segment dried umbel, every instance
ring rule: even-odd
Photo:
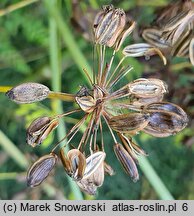
[[[161,50],[165,54],[173,56],[183,57],[190,58],[190,62],[194,65],[193,51],[194,49],[193,45],[194,31],[194,4],[191,0],[183,1],[179,1],[170,5],[166,6],[158,16],[154,24],[154,28],[148,28],[144,30],[142,35],[145,40],[150,44],[156,47]]]
[[[32,165],[28,171],[27,176],[27,185],[31,187],[34,187],[40,185],[47,177],[54,167],[56,163],[57,159],[57,155],[53,153],[51,153],[51,154],[43,156],[40,158],[34,163]]]
[[[80,111],[83,115],[59,142],[53,148],[50,155],[44,156],[32,165],[28,173],[28,185],[35,186],[41,183],[48,175],[53,168],[56,162],[56,156],[58,153],[65,171],[77,184],[81,190],[91,195],[96,194],[98,188],[102,186],[105,178],[105,173],[111,176],[115,173],[111,166],[105,162],[106,153],[105,152],[103,133],[104,132],[103,123],[107,125],[113,140],[113,148],[117,158],[128,175],[135,181],[139,180],[139,175],[137,167],[139,156],[147,156],[146,152],[134,142],[133,136],[141,131],[157,137],[163,137],[172,135],[181,131],[186,127],[188,120],[186,113],[177,105],[166,102],[162,102],[164,96],[168,91],[166,83],[160,79],[152,78],[141,78],[130,82],[122,86],[118,87],[117,85],[121,79],[134,69],[129,65],[123,64],[124,60],[129,57],[144,55],[146,57],[158,54],[162,59],[165,64],[165,59],[163,55],[156,46],[143,43],[134,45],[128,45],[122,50],[122,44],[126,37],[131,33],[135,26],[135,22],[128,19],[124,11],[111,5],[104,7],[97,15],[94,21],[94,49],[97,59],[97,66],[93,72],[93,77],[90,77],[87,71],[85,71],[92,87],[88,87],[82,86],[78,92],[72,95],[64,93],[46,91],[50,98],[56,98],[65,100],[75,102],[78,108],[56,116],[52,118],[46,117],[41,117],[33,121],[27,130],[27,143],[33,146],[40,144],[57,125],[63,117]],[[15,101],[18,102],[19,98],[27,98],[26,95],[31,94],[33,101],[37,101],[37,96],[36,91],[28,84],[23,84],[12,89],[8,94],[17,96]],[[113,67],[113,61],[118,50],[124,55],[115,67]],[[66,141],[65,146],[69,145],[74,138],[74,144],[72,149],[68,150],[60,145],[64,141]],[[83,124],[85,124],[85,129],[80,140],[76,136]],[[106,47],[112,48],[112,56],[106,54]],[[22,85],[29,90],[24,93],[20,90]],[[43,93],[40,93],[38,99],[44,99]],[[29,103],[29,100],[23,99],[23,103]],[[33,84],[34,87],[43,86],[39,84]],[[157,38],[161,35],[157,31]]]
[[[22,104],[22,103],[26,104],[28,103],[32,103],[46,99],[50,91],[49,88],[41,84],[37,83],[26,83],[19,85],[13,88],[6,93],[6,94],[9,98],[10,99],[17,103]]]

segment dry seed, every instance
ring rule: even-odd
[[[116,175],[115,174],[115,172],[111,166],[104,161],[104,172],[110,176]]]
[[[27,184],[28,186],[33,187],[37,186],[43,182],[47,177],[51,171],[54,167],[56,163],[57,159],[57,154],[56,156],[53,152],[52,154],[46,155],[38,159],[30,168],[27,174]]]
[[[40,145],[48,136],[58,125],[59,124],[58,119],[54,119],[52,121],[51,118],[47,117],[42,117],[35,119],[30,125],[27,130],[27,136],[26,140],[27,144],[32,145],[30,146],[35,147],[36,145]]]
[[[118,15],[113,18],[115,19],[112,19],[109,25],[105,30],[103,33],[102,31],[102,33],[96,42],[103,45],[107,45],[108,41],[112,38],[118,28],[120,23],[119,17]]]
[[[176,113],[176,114],[181,116],[185,118],[186,120],[187,118],[187,116],[183,109],[177,105],[169,102],[157,102],[159,103],[154,103],[150,104],[146,107],[146,111],[150,112],[159,111],[167,111]]]
[[[72,176],[75,180],[79,180],[82,179],[83,176],[85,171],[86,163],[86,159],[84,155],[77,149],[73,149],[71,150],[67,153],[67,157],[69,160],[70,161],[73,173]]]
[[[149,122],[147,126],[143,129],[144,132],[157,137],[164,137],[168,136],[173,135],[179,132],[185,128],[188,122],[185,118],[173,112],[165,111],[166,110],[162,110],[160,111],[148,112],[150,113]]]
[[[62,147],[60,150],[60,155],[59,155],[64,168],[66,172],[69,176],[72,176],[73,174],[73,170],[72,165],[68,158],[67,157],[64,152],[64,150]]]
[[[98,25],[98,26],[95,33],[95,41],[97,41],[109,25],[110,24],[112,20],[112,16],[114,11],[112,10],[109,11],[109,12],[105,14],[105,15],[101,21]]]
[[[162,31],[160,31],[156,29],[146,29],[144,30],[142,35],[145,40],[150,44],[156,47],[163,49],[167,49],[169,48],[169,44],[165,41],[161,39],[162,35]]]
[[[135,132],[135,133],[141,130],[145,127],[147,126],[148,122],[149,114],[139,113],[127,113],[129,114],[124,114],[116,116],[112,116],[114,117],[110,118],[109,123],[110,127],[114,130],[123,133],[131,133]]]
[[[83,179],[79,181],[76,181],[77,185],[79,186],[82,191],[90,195],[95,195],[97,190],[97,186],[92,182],[91,183],[90,179]]]
[[[91,175],[95,172],[104,160],[106,156],[106,154],[104,152],[100,151],[96,152],[95,153],[90,155],[86,160],[86,165],[85,172],[83,178],[84,179],[88,178]]]
[[[84,112],[89,113],[93,111],[95,107],[96,103],[96,102],[92,96],[84,96],[82,97],[77,97],[75,98],[77,103]]]
[[[189,54],[190,60],[193,66],[194,64],[194,38],[193,38],[190,43],[189,48]]]
[[[124,51],[122,51],[125,56],[135,57],[144,56],[145,52],[149,49],[154,47],[146,43],[138,43],[140,44],[135,44],[126,46],[123,50]]]
[[[6,93],[7,96],[13,101],[20,104],[25,103],[32,103],[46,99],[50,91],[47,87],[41,84],[37,83],[26,83],[19,85],[13,88]]]
[[[128,26],[126,27],[125,28],[120,34],[117,39],[115,45],[115,50],[118,51],[125,40],[132,32],[134,29],[136,24],[135,21],[130,22],[132,23],[128,23]]]
[[[140,97],[144,98],[149,97],[157,97],[161,94],[167,93],[167,85],[163,81],[158,79],[154,79],[150,78],[151,79],[145,79],[141,78],[141,79],[134,80],[134,81],[128,84],[129,92],[130,90],[131,94],[135,95],[136,97]]]
[[[119,161],[128,175],[131,177],[134,182],[136,182],[139,178],[138,170],[137,169],[136,165],[133,159],[132,158],[124,148],[121,144],[116,143],[114,146],[114,151]]]

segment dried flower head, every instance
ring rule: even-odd
[[[144,30],[142,35],[145,40],[150,44],[156,47],[162,51],[166,55],[190,58],[190,62],[194,65],[194,55],[193,57],[194,49],[193,43],[194,33],[194,3],[190,0],[184,1],[179,1],[167,6],[163,9],[156,19],[154,23],[154,28],[148,28]]]
[[[46,98],[48,94],[53,95],[57,98],[71,100],[77,104],[78,108],[69,112],[52,117],[41,117],[33,121],[27,130],[27,140],[28,144],[35,146],[43,141],[47,136],[58,124],[60,119],[67,115],[82,111],[83,116],[71,129],[62,140],[55,145],[50,155],[44,156],[32,165],[28,173],[28,184],[31,186],[39,185],[48,175],[53,168],[56,162],[56,154],[59,154],[66,173],[74,180],[83,191],[89,194],[94,195],[99,187],[101,187],[104,181],[104,174],[107,173],[112,176],[114,172],[110,165],[105,162],[106,155],[105,151],[103,135],[103,122],[107,125],[113,140],[113,148],[117,158],[128,175],[136,182],[139,178],[137,166],[139,155],[147,155],[145,151],[133,141],[133,136],[141,131],[157,137],[169,136],[181,131],[186,127],[188,120],[186,113],[178,106],[174,104],[166,102],[162,102],[164,96],[168,91],[166,83],[161,80],[153,78],[146,79],[142,78],[135,80],[117,89],[117,83],[128,73],[133,69],[130,65],[122,65],[123,61],[128,57],[144,56],[146,57],[158,54],[165,64],[165,58],[158,48],[144,43],[129,45],[122,50],[122,44],[126,37],[131,33],[135,26],[135,22],[128,19],[123,9],[115,8],[112,5],[104,7],[97,15],[94,21],[94,49],[97,56],[97,62],[98,66],[93,72],[92,79],[85,70],[92,87],[88,88],[83,85],[76,94],[72,95],[61,93],[50,92],[40,84],[23,84],[14,88],[7,93],[16,102],[21,101],[24,103],[29,103],[28,94],[33,98],[30,102],[35,102]],[[72,141],[84,123],[86,124],[86,128],[80,140],[76,139],[75,140],[77,146],[65,153],[65,147],[61,147],[58,153],[57,148],[61,142],[67,139],[66,146]],[[122,58],[115,68],[113,68],[113,63],[117,50],[121,50],[123,54]],[[112,55],[110,59],[106,57],[106,49],[112,49]],[[99,133],[101,137],[101,142],[96,140]],[[170,32],[172,25],[167,27]]]

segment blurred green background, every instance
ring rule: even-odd
[[[147,167],[147,161],[142,161],[139,167],[140,179],[136,184],[132,182],[122,169],[113,152],[113,143],[108,131],[104,130],[105,148],[107,155],[107,161],[114,169],[116,173],[114,176],[106,176],[103,186],[99,189],[97,195],[93,197],[82,193],[66,175],[60,162],[46,181],[38,187],[33,189],[27,188],[25,179],[27,167],[39,157],[49,152],[53,146],[80,117],[72,118],[68,117],[60,126],[40,147],[32,148],[25,143],[26,128],[34,118],[46,115],[51,116],[76,107],[75,103],[63,102],[56,100],[46,100],[42,102],[28,105],[18,105],[10,101],[4,94],[0,92],[0,199],[134,199],[180,199],[194,199],[194,131],[194,123],[193,119],[194,113],[194,95],[194,69],[187,59],[175,58],[169,58],[167,66],[163,66],[159,57],[154,57],[147,61],[143,58],[131,58],[127,60],[135,69],[126,77],[127,81],[143,77],[156,77],[166,81],[169,87],[169,92],[166,96],[165,100],[178,104],[186,111],[190,119],[188,127],[175,136],[167,138],[155,138],[142,133],[136,136],[137,143],[149,154]],[[0,0],[0,86],[14,86],[24,82],[38,82],[48,86],[52,90],[75,94],[80,89],[80,85],[88,85],[82,69],[88,69],[93,66],[93,44],[86,39],[90,33],[92,17],[102,5],[111,3],[116,7],[122,7],[137,23],[137,27],[133,34],[125,41],[128,44],[142,41],[141,35],[142,29],[150,25],[156,16],[155,12],[172,1],[167,0],[149,1],[139,0],[106,1],[90,0],[86,1],[50,0],[28,0],[24,1],[14,0]],[[152,172],[152,167],[158,175]],[[142,173],[140,166],[144,168]]]

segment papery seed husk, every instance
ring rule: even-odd
[[[82,191],[90,195],[95,195],[97,191],[97,187],[92,181],[91,183],[89,179],[81,179],[80,181],[76,181],[77,185],[79,186]]]
[[[102,34],[104,32],[111,22],[113,13],[115,11],[111,10],[109,12],[105,14],[105,15],[101,21],[98,25],[96,30],[95,33],[95,41],[97,41]]]
[[[51,154],[43,156],[36,161],[30,168],[27,174],[27,185],[31,187],[34,187],[40,185],[47,177],[51,171],[54,167],[56,163],[57,159],[57,155],[53,153],[51,153]]]
[[[26,140],[27,144],[31,145],[33,147],[37,146],[35,145],[40,145],[48,136],[58,125],[59,124],[58,119],[52,119],[48,117],[42,117],[35,119],[30,125],[27,130],[27,136]]]
[[[132,98],[130,104],[134,105],[136,107],[141,107],[147,105],[151,103],[159,102],[163,100],[164,95],[162,94],[157,95],[159,96],[149,97],[144,98],[146,97],[137,97],[134,95],[132,95]]]
[[[134,44],[126,46],[123,50],[122,53],[126,56],[134,57],[138,57],[143,56],[148,49],[153,48],[153,46],[149,44],[145,43],[137,43],[139,44]]]
[[[105,174],[109,174],[107,175],[111,176],[115,175],[115,171],[113,169],[108,163],[104,161],[104,170]]]
[[[114,130],[123,133],[131,132],[131,133],[140,131],[141,130],[145,127],[146,127],[149,121],[149,114],[139,113],[129,113],[127,114],[123,114],[116,116],[112,116],[114,117],[110,118],[109,123],[110,127]]]
[[[38,83],[25,83],[14,87],[5,94],[13,101],[19,104],[25,104],[37,102],[42,100],[46,99],[49,94],[50,91],[48,87]]]
[[[52,120],[51,122],[45,130],[44,133],[41,134],[38,138],[36,142],[37,144],[41,144],[48,136],[54,129],[56,129],[59,123],[58,119],[56,120]]]
[[[132,158],[124,148],[121,144],[117,143],[114,146],[114,151],[119,161],[128,175],[131,177],[134,182],[136,182],[139,178],[139,176],[137,168],[135,163],[133,159]]]
[[[102,185],[104,181],[104,162],[101,162],[101,163],[98,168],[97,168],[95,172],[93,172],[93,174],[88,177],[89,179],[89,181],[93,182],[94,185],[98,187],[102,186]]]
[[[115,51],[118,51],[125,40],[132,32],[134,30],[136,23],[137,22],[133,21],[129,23],[128,21],[126,28],[125,26],[125,28],[120,34],[117,39],[115,45]]]
[[[189,48],[189,55],[191,64],[194,65],[194,38],[193,38],[190,43]]]
[[[95,107],[96,102],[95,101],[93,97],[89,96],[85,96],[81,97],[77,97],[75,98],[77,103],[84,112],[89,113],[93,111]]]
[[[144,30],[142,35],[145,40],[150,44],[154,46],[159,48],[163,49],[167,50],[166,49],[170,48],[168,43],[164,40],[160,39],[162,38],[162,34],[163,32],[159,30],[152,28],[148,29],[146,29]]]
[[[73,170],[71,162],[69,160],[65,154],[64,149],[65,148],[61,148],[60,150],[60,154],[59,155],[64,168],[66,172],[69,176],[72,176],[73,174]]]
[[[41,130],[51,122],[51,118],[44,116],[46,117],[40,117],[36,119],[31,123],[27,129],[27,133],[31,134],[35,134],[34,133],[37,135],[38,135],[43,131]]]
[[[184,23],[188,24],[190,20],[192,20],[194,15],[194,11],[192,10],[186,10],[188,11],[183,11],[170,19],[166,24],[163,29],[166,31],[171,31],[177,27],[179,25],[183,23]]]
[[[166,83],[161,80],[152,78],[148,79],[145,79],[141,78],[136,80],[128,84],[129,91],[134,95],[138,97],[146,98],[147,97],[155,97],[168,92],[168,89]]]
[[[112,47],[115,43],[117,39],[123,30],[125,26],[126,22],[126,17],[125,12],[121,9],[116,9],[118,10],[117,12],[119,16],[120,19],[118,20],[120,21],[119,24],[119,25],[114,33],[110,39],[110,40],[107,41],[107,46]]]
[[[176,113],[165,111],[160,111],[162,112],[157,111],[156,112],[150,113],[149,122],[147,126],[143,129],[144,132],[154,136],[157,137],[168,137],[166,136],[174,135],[182,130],[186,127],[188,121],[184,121],[186,120],[181,116],[176,114]]]
[[[146,106],[145,108],[146,112],[153,113],[158,111],[162,112],[163,111],[171,112],[176,114],[180,116],[185,122],[188,122],[188,118],[187,115],[183,109],[179,106],[175,104],[168,102],[160,102],[156,103],[152,103]]]
[[[109,25],[104,31],[105,32],[101,32],[103,33],[101,34],[96,42],[103,45],[108,45],[110,48],[112,45],[112,41],[109,45],[107,44],[111,39],[117,31],[117,30],[119,27],[120,22],[120,18],[118,14],[114,15],[115,13],[114,11],[113,15],[114,17],[111,21]]]
[[[77,149],[73,149],[69,151],[68,150],[67,157],[69,160],[70,161],[73,172],[72,176],[75,180],[79,180],[82,179],[85,171],[86,163],[86,159],[84,155]]]
[[[85,172],[83,178],[84,179],[85,179],[92,175],[98,168],[104,160],[106,156],[105,152],[99,151],[97,152],[96,152],[90,155],[86,160],[86,165]]]

